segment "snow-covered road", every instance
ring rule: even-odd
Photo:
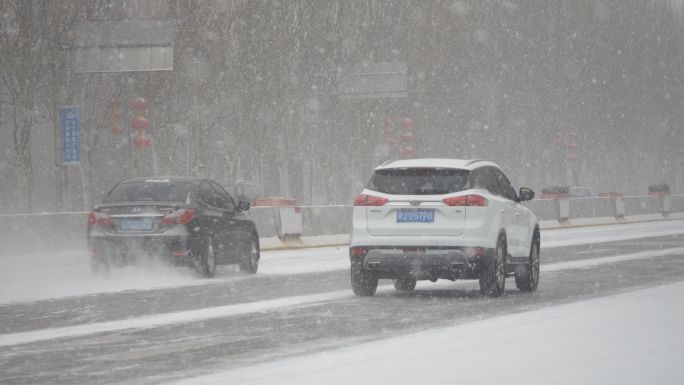
[[[419,383],[442,384],[605,384],[681,384],[684,377],[684,304],[684,282],[623,294],[515,314],[363,344],[347,348],[221,372],[180,381],[176,385],[251,384],[415,384]]]
[[[347,249],[340,247],[264,252],[258,275],[241,275],[233,266],[222,268],[215,279],[199,279],[191,270],[158,265],[115,269],[107,279],[93,279],[85,251],[18,255],[0,258],[0,384],[128,383],[132,384],[297,383],[522,383],[678,383],[683,371],[680,364],[684,358],[683,304],[680,299],[684,292],[684,221],[658,222],[546,231],[542,233],[542,266],[540,288],[534,293],[519,293],[509,278],[503,298],[482,298],[477,281],[421,281],[414,292],[397,292],[388,280],[381,280],[376,297],[354,297],[349,286]]]
[[[261,276],[301,274],[349,269],[348,252],[345,247],[322,247],[320,248],[263,252],[258,275],[254,277],[246,277],[239,274],[234,266],[221,266],[214,280],[200,279],[191,269],[170,267],[160,264],[143,267],[131,267],[113,270],[111,276],[105,279],[92,277],[86,250],[80,250],[27,254],[0,257],[0,303],[30,301],[114,292],[212,284],[217,282],[256,279]],[[684,234],[684,221],[661,221],[640,223],[551,230],[542,231],[542,253],[553,248],[576,245],[599,244],[605,242],[640,239],[650,237]]]

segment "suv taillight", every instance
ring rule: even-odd
[[[473,194],[469,195],[465,195],[448,198],[443,200],[447,205],[452,206],[488,206],[488,201],[485,197],[478,195]]]
[[[354,206],[381,206],[385,204],[389,199],[364,194],[360,194],[354,201]]]
[[[174,212],[168,214],[162,219],[161,223],[162,225],[175,224],[187,224],[194,218],[195,214],[194,210],[186,209],[181,209]]]
[[[89,226],[100,225],[113,225],[113,223],[111,219],[107,214],[103,213],[94,210],[89,213],[88,218],[88,224]]]

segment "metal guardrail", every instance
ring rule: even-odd
[[[649,220],[668,218],[670,213],[684,213],[684,196],[666,196],[659,196],[580,198],[539,199],[523,203],[526,207],[530,208],[541,221],[547,223],[557,221],[560,227],[564,224],[587,223],[592,219],[610,219],[614,221],[625,218],[629,219],[638,216],[649,216]],[[23,253],[81,249],[86,248],[86,223],[87,213],[83,212],[16,215],[0,215],[0,255]],[[350,233],[353,206],[301,206],[302,237],[314,237]],[[255,222],[261,238],[275,238],[279,235],[277,223],[279,219],[278,207],[252,207],[248,213]]]

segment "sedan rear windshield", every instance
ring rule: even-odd
[[[408,169],[388,169],[376,170],[367,188],[371,190],[383,193],[397,195],[436,195],[447,194],[462,191],[470,188],[470,171],[466,170],[450,169],[422,168],[410,168]]]
[[[118,202],[141,201],[186,201],[192,185],[191,183],[181,182],[141,182],[136,183],[120,183],[107,195],[103,202]]]

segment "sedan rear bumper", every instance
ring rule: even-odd
[[[191,251],[193,249],[194,243],[190,237],[173,234],[175,235],[119,236],[90,236],[88,240],[89,251],[92,259],[99,259],[115,265],[125,265],[134,263],[142,258],[159,257],[175,265],[192,265],[193,261],[194,255]]]

